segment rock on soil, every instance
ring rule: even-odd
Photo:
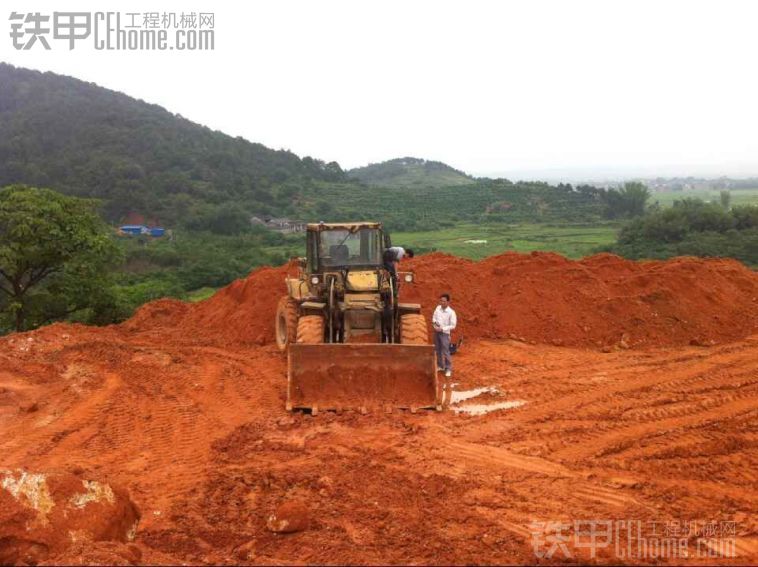
[[[267,522],[267,526],[270,531],[277,533],[291,533],[306,530],[309,524],[309,514],[308,509],[302,502],[294,501],[289,501],[279,506],[274,513],[269,516]]]
[[[20,470],[0,470],[0,564],[37,563],[64,551],[72,545],[107,540],[126,542],[134,538],[140,514],[125,490],[94,480],[86,480],[69,473],[48,473]]]

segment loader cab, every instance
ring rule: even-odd
[[[384,249],[390,246],[389,234],[385,233],[380,223],[358,223],[350,224],[346,223],[332,224],[321,223],[308,226],[307,239],[307,273],[320,273],[348,268],[376,269],[383,265],[383,255]]]

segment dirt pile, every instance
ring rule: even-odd
[[[438,293],[450,291],[461,320],[458,331],[472,338],[515,338],[545,344],[592,347],[625,343],[629,346],[665,346],[720,343],[746,337],[758,329],[758,275],[735,260],[682,257],[667,261],[636,262],[605,254],[574,261],[556,254],[535,252],[529,255],[507,253],[476,262],[441,254],[425,255],[409,264],[418,274],[417,284],[406,287],[406,298],[420,300],[424,306],[434,306]]]
[[[287,265],[276,268],[265,267],[254,271],[246,278],[237,280],[222,289],[209,299],[195,304],[188,304],[177,300],[165,299],[149,303],[140,308],[134,316],[121,326],[128,331],[161,335],[170,335],[180,340],[184,338],[190,341],[224,345],[231,344],[254,346],[274,342],[273,323],[278,302],[286,290],[284,282],[287,272],[296,273]]]
[[[746,337],[758,328],[758,275],[734,260],[683,258],[662,262],[633,262],[611,255],[599,255],[576,261],[551,253],[506,253],[477,262],[438,253],[421,256],[402,266],[416,271],[416,283],[401,286],[401,300],[423,303],[425,315],[430,316],[440,292],[449,292],[459,315],[459,333],[468,338],[512,338],[536,343],[594,348],[617,345],[624,347],[717,344]],[[262,268],[224,288],[209,299],[194,306],[173,300],[160,300],[144,306],[123,328],[130,331],[153,333],[215,344],[260,345],[273,343],[273,321],[278,300],[284,293],[284,275],[294,267]]]

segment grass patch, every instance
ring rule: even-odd
[[[691,191],[671,192],[653,192],[647,204],[659,203],[661,207],[669,207],[673,206],[674,201],[690,198],[700,199],[706,202],[720,203],[720,190],[695,190]],[[744,189],[731,189],[731,206],[740,205],[758,205],[758,188],[748,188]]]
[[[209,298],[216,293],[218,288],[208,287],[204,287],[186,293],[185,300],[189,302],[199,302]]]

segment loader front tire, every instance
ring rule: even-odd
[[[413,313],[401,315],[401,340],[401,344],[429,344],[429,340],[426,320],[421,314]]]
[[[279,350],[285,351],[290,344],[295,342],[297,336],[298,316],[298,307],[296,302],[289,297],[283,297],[279,302],[276,315],[275,328],[276,342]]]
[[[302,317],[298,320],[296,342],[303,344],[319,344],[324,342],[324,318],[319,315],[307,315]]]

